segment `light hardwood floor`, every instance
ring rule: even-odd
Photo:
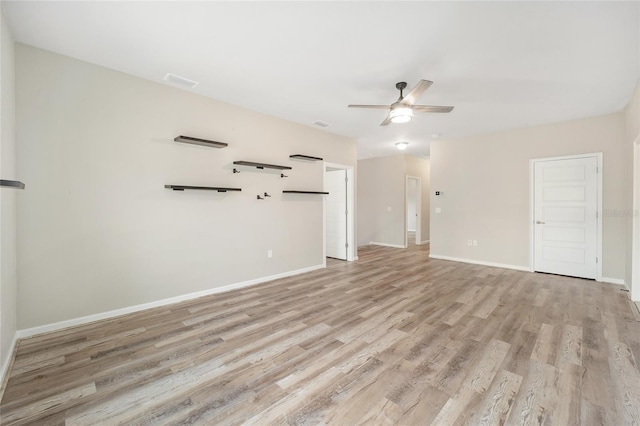
[[[357,263],[331,261],[328,269],[28,339],[21,341],[1,405],[1,424],[89,425],[196,424],[385,424],[418,425],[492,424],[615,425],[640,424],[640,323],[635,321],[628,298],[619,286],[569,278],[428,259],[428,246],[413,246],[406,250],[381,247],[362,248]]]

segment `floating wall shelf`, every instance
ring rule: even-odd
[[[268,169],[287,170],[291,170],[292,168],[293,167],[285,166],[275,165],[263,163],[259,163],[246,161],[234,161],[233,164],[247,166],[251,167],[255,167],[259,169],[263,169],[268,168]]]
[[[185,189],[190,190],[208,190],[220,192],[237,191],[241,191],[241,188],[212,187],[195,186],[175,185],[165,185],[165,188],[171,189],[175,191],[184,191]]]
[[[296,154],[288,156],[291,158],[306,160],[312,161],[316,161],[323,160],[323,158],[319,157],[310,156],[301,154]]]
[[[19,181],[10,180],[6,180],[0,179],[0,187],[4,187],[18,189],[25,189],[25,184]]]
[[[229,144],[220,142],[203,139],[186,136],[181,135],[174,138],[174,141],[179,142],[197,145],[218,148],[223,148],[228,146]]]
[[[311,191],[306,191],[288,190],[284,190],[281,192],[285,193],[296,194],[315,194],[328,195],[329,193],[330,192]]]

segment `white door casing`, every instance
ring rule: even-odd
[[[533,270],[537,271],[593,279],[601,279],[599,264],[599,221],[600,217],[599,172],[601,155],[586,155],[560,158],[533,160]]]

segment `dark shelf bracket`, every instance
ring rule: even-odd
[[[266,192],[264,192],[264,197],[266,198],[267,197],[271,197],[271,195],[270,195]]]
[[[233,172],[234,174],[239,173],[241,172],[235,168],[233,168]]]
[[[330,192],[312,191],[307,191],[289,190],[285,190],[281,191],[284,193],[295,194],[313,194],[328,195],[329,193]]]
[[[283,174],[285,173],[281,173],[281,178],[286,178],[289,176],[285,175]]]
[[[197,138],[193,137],[185,136],[181,135],[174,138],[174,141],[179,142],[197,145],[218,148],[223,148],[229,145],[226,143]]]
[[[259,196],[261,195],[257,195],[257,199],[259,200],[263,200],[266,198]]]
[[[233,164],[247,166],[251,167],[255,167],[259,169],[263,169],[267,168],[269,169],[286,170],[290,170],[293,168],[288,166],[283,166],[270,164],[253,162],[245,161],[234,161]]]
[[[25,189],[25,185],[24,183],[19,181],[9,180],[0,179],[0,187],[4,187],[16,189]]]
[[[208,190],[220,192],[241,191],[241,188],[214,187],[195,186],[177,185],[165,185],[164,187],[175,191],[194,190]]]
[[[300,154],[293,154],[295,155],[290,155],[289,158],[293,158],[298,159],[313,161],[320,161],[324,158],[311,156]]]

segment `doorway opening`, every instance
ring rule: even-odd
[[[530,185],[530,268],[532,272],[541,272],[585,278],[602,281],[602,153],[535,159],[530,161],[531,180]]]
[[[406,201],[405,210],[406,214],[405,229],[405,247],[418,244],[422,241],[421,234],[421,179],[413,176],[406,176],[406,195],[405,199]]]
[[[324,251],[325,263],[327,258],[349,261],[356,260],[354,233],[355,226],[354,219],[354,190],[353,167],[324,162],[324,191],[329,192],[324,199]]]

